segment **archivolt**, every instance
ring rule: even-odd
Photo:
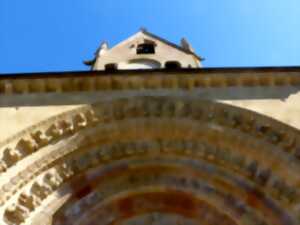
[[[0,202],[2,211],[1,215],[5,223],[12,224],[28,223],[41,212],[48,208],[50,214],[54,214],[54,224],[61,224],[62,219],[69,221],[77,217],[78,224],[92,224],[104,215],[95,209],[102,208],[102,212],[112,216],[116,220],[106,222],[117,224],[144,214],[156,212],[177,214],[182,220],[189,216],[193,219],[200,219],[173,203],[167,204],[166,201],[182,197],[185,203],[195,205],[190,213],[216,215],[206,221],[209,225],[217,220],[219,224],[298,224],[300,217],[300,198],[299,131],[273,120],[249,111],[218,103],[202,101],[197,99],[164,97],[132,97],[105,101],[54,117],[21,133],[3,144],[1,167],[2,172]],[[120,209],[125,200],[134,206],[129,216]],[[50,207],[61,201],[69,194],[68,201],[59,209]],[[138,211],[135,207],[142,199],[147,200]],[[158,195],[165,200],[154,206]]]

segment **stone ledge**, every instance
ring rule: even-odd
[[[0,95],[10,95],[42,93],[62,93],[79,92],[102,91],[120,90],[161,89],[174,89],[191,90],[195,88],[203,88],[212,87],[216,88],[223,87],[265,87],[296,86],[300,86],[300,68],[294,67],[289,68],[248,68],[192,69],[168,70],[144,70],[118,71],[111,73],[103,71],[70,72],[54,73],[38,73],[34,74],[2,75],[0,78]]]

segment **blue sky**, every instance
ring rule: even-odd
[[[300,66],[300,0],[127,0],[22,0],[0,0],[0,73],[87,70],[82,61],[91,58],[102,40],[107,40],[111,46],[133,34],[141,27],[146,27],[149,31],[176,43],[184,36],[190,41],[199,55],[206,58],[204,66],[211,67],[278,66]]]

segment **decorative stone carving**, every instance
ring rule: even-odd
[[[26,218],[28,217],[29,213],[28,209],[19,205],[14,204],[11,206],[5,211],[4,216],[4,217],[8,224],[13,225],[17,224],[18,225],[24,222],[25,222]]]
[[[54,139],[58,138],[63,134],[63,130],[59,128],[56,124],[54,124],[46,131],[46,135],[47,135],[53,138]]]
[[[74,175],[74,170],[71,163],[70,162],[66,162],[56,168],[56,170],[59,176],[64,180],[65,180]]]
[[[84,128],[87,126],[87,119],[84,115],[83,113],[80,113],[76,115],[73,119],[73,121],[75,129],[79,129]]]
[[[49,142],[49,138],[41,131],[37,131],[31,135],[35,141],[36,141],[39,146],[44,146],[48,144]]]
[[[62,120],[64,121],[59,122],[59,126],[63,131],[64,134],[70,134],[74,132],[74,127],[72,123],[66,120]]]
[[[10,148],[6,148],[4,151],[3,155],[3,159],[7,167],[9,167],[14,164],[18,161],[23,158],[23,155],[19,150]]]
[[[32,194],[36,196],[41,200],[45,199],[52,191],[47,185],[41,184],[38,182],[34,182],[34,183],[31,188],[30,191]]]
[[[33,140],[29,140],[21,139],[18,143],[16,147],[16,149],[17,149],[21,152],[22,152],[26,155],[30,154],[36,150],[37,148],[37,147],[36,143],[33,142]]]
[[[58,174],[54,173],[48,173],[44,176],[43,181],[51,187],[52,191],[56,189],[63,181],[63,180]]]
[[[40,205],[41,201],[33,195],[30,194],[26,192],[22,192],[24,193],[21,193],[19,199],[18,198],[18,203],[26,208],[30,211],[32,211],[37,207]]]
[[[7,166],[5,162],[2,160],[0,160],[0,173],[2,173],[6,171],[7,170]]]
[[[2,193],[1,200],[4,206],[9,198],[13,202],[16,198],[18,206],[4,214],[15,224],[22,223],[28,212],[33,211],[50,194],[69,179],[76,175],[84,176],[87,171],[100,165],[104,167],[109,166],[118,160],[126,162],[133,160],[163,157],[167,159],[183,158],[187,160],[195,161],[199,160],[209,164],[212,168],[217,167],[239,179],[244,180],[252,185],[281,207],[299,203],[298,179],[293,170],[297,167],[299,153],[297,132],[289,128],[279,129],[271,123],[264,122],[264,118],[258,116],[261,120],[249,119],[248,113],[241,113],[237,110],[226,109],[226,113],[221,113],[222,106],[216,106],[212,102],[204,106],[200,104],[195,106],[192,102],[159,100],[149,98],[135,102],[124,102],[120,100],[108,105],[106,110],[103,104],[95,106],[97,117],[93,111],[83,110],[74,117],[74,112],[68,117],[48,123],[48,133],[43,132],[47,127],[32,134],[33,139],[27,139],[28,131],[23,138],[18,137],[19,141],[15,149],[9,148],[3,151],[3,161],[0,161],[0,171],[5,171],[10,166],[49,142],[50,139],[59,138],[60,143],[51,142],[54,151],[28,166],[21,172],[27,176],[18,174],[1,187]],[[68,144],[73,138],[67,139],[77,130],[88,127],[99,122],[99,126],[79,131],[78,135],[84,134],[87,138],[80,142]],[[13,196],[20,193],[20,188],[25,188],[28,183],[35,181],[28,194],[23,193],[19,196]],[[276,162],[280,163],[282,159],[286,166],[288,176],[284,177],[285,171],[279,171]],[[273,152],[277,153],[271,157],[271,164],[265,156],[266,161],[259,155]],[[171,136],[165,126],[170,120],[170,126],[177,135]],[[98,120],[101,111],[105,111],[106,120]],[[34,179],[47,171],[39,182]],[[289,151],[284,151],[284,146],[291,144]],[[221,127],[222,129],[210,129],[210,127]],[[66,145],[62,143],[66,137]],[[183,178],[181,182],[187,186]],[[292,162],[290,167],[288,161]]]
[[[88,110],[86,113],[86,118],[88,123],[90,124],[94,124],[98,122],[99,122],[99,120],[95,114],[93,110]]]

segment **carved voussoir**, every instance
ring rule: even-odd
[[[41,200],[45,199],[51,192],[51,189],[48,187],[44,185],[37,182],[35,182],[32,186],[30,191],[32,191],[30,192]]]
[[[76,115],[73,119],[75,129],[79,129],[84,128],[87,126],[87,119],[83,113],[80,113]]]
[[[65,163],[56,168],[58,174],[62,179],[66,179],[74,175],[74,171],[71,164],[69,163]]]
[[[7,166],[5,162],[2,160],[0,162],[0,173],[2,173],[6,171],[7,170]]]
[[[49,139],[43,132],[39,131],[36,132],[30,135],[32,136],[32,137],[36,142],[39,146],[43,146],[48,144],[49,143]]]
[[[25,154],[25,155],[30,154],[35,151],[36,151],[37,147],[37,144],[35,143],[31,140],[29,140],[21,139],[18,143],[16,147],[16,149],[17,149]]]
[[[68,121],[64,120],[63,120],[59,122],[59,125],[58,125],[60,129],[61,129],[64,134],[70,134],[74,132],[74,127],[72,123]]]
[[[91,124],[97,123],[99,120],[95,114],[93,110],[89,110],[85,113],[87,121],[87,122]]]
[[[54,124],[46,131],[46,135],[50,136],[53,139],[59,138],[63,133],[63,130],[58,127],[58,126]]]
[[[21,193],[21,194],[18,200],[19,204],[23,206],[29,210],[29,211],[33,211],[34,209],[40,205],[41,201],[39,199],[32,195],[28,193]]]
[[[7,223],[11,225],[20,224],[24,222],[25,222],[26,218],[28,217],[29,211],[25,208],[19,205],[16,205],[14,204],[7,209],[4,214],[4,217]]]
[[[10,148],[6,148],[4,151],[3,158],[4,161],[7,166],[8,167],[12,166],[14,164],[18,161],[22,159],[23,157],[23,155],[19,150]]]
[[[43,181],[48,185],[51,187],[52,191],[56,189],[63,181],[63,179],[57,174],[47,173],[44,177]]]

